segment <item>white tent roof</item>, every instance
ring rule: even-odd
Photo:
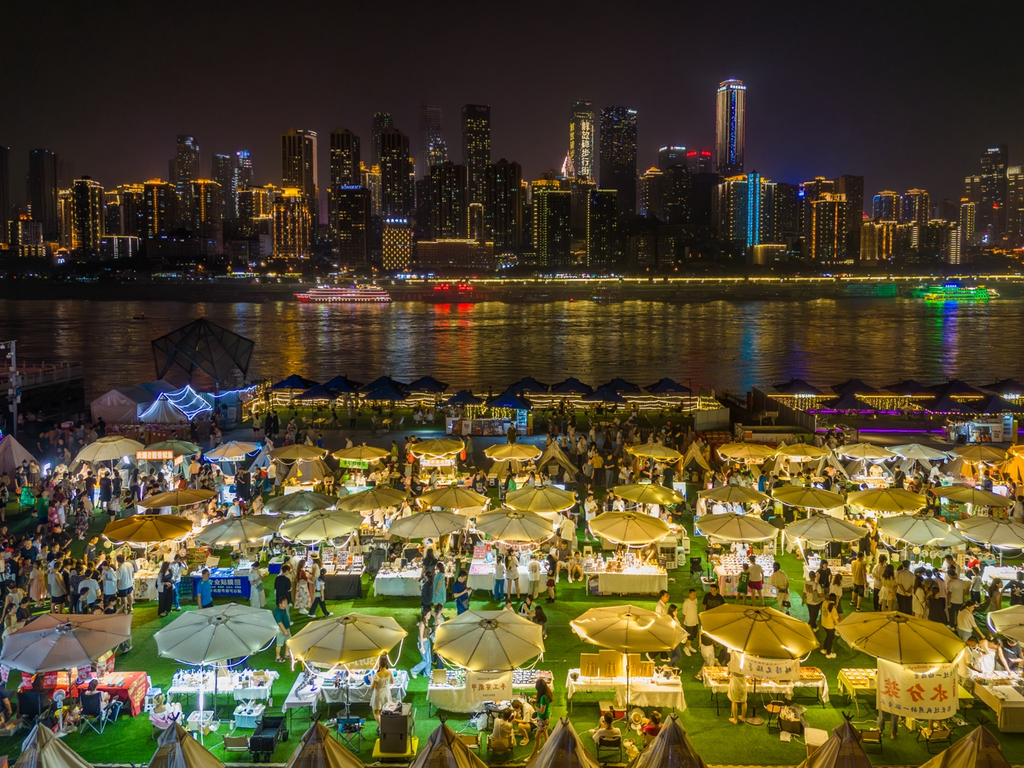
[[[139,421],[147,423],[172,424],[178,424],[188,422],[184,413],[167,400],[162,394],[156,401],[139,416]]]
[[[13,768],[93,768],[90,764],[80,757],[48,728],[37,723],[22,743],[22,751]]]
[[[686,452],[683,458],[681,467],[685,470],[691,461],[696,463],[706,470],[710,470],[710,466],[702,454],[700,449],[696,443],[692,443]]]
[[[563,717],[558,721],[544,745],[527,763],[527,768],[598,768],[599,764],[593,755],[588,752],[579,736],[567,718]]]
[[[20,445],[14,437],[10,435],[5,435],[0,442],[0,473],[6,472],[13,482],[16,469],[21,466],[23,461],[32,461],[33,457],[29,452]]]

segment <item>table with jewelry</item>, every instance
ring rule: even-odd
[[[374,594],[379,595],[413,597],[419,597],[421,593],[421,585],[422,569],[418,567],[409,567],[398,570],[382,568],[377,574],[374,580]]]
[[[814,697],[823,707],[829,700],[829,689],[826,676],[821,669],[811,666],[800,666],[799,671],[799,680],[781,680],[757,679],[749,676],[746,679],[748,692],[753,693],[756,685],[756,692],[790,700],[794,698],[795,688],[808,688],[814,690]],[[701,671],[703,686],[710,690],[716,705],[716,713],[719,705],[718,694],[728,693],[731,672],[727,666],[704,666]]]
[[[426,698],[430,706],[435,709],[455,713],[468,713],[481,711],[484,707],[484,702],[471,702],[466,694],[466,673],[462,670],[446,670],[445,682],[434,682],[433,677],[428,685]],[[543,679],[551,685],[553,681],[553,673],[549,671],[528,669],[517,669],[512,672],[512,691],[526,691],[535,692],[536,680]],[[435,670],[439,677],[442,670]]]
[[[181,696],[186,697],[201,694],[205,697],[215,694],[228,694],[236,701],[246,701],[265,700],[272,706],[272,691],[273,683],[281,674],[275,670],[253,670],[247,669],[237,670],[219,669],[215,686],[212,670],[178,670],[174,675],[170,686],[167,691],[168,697]]]
[[[598,595],[656,595],[668,588],[668,578],[667,571],[658,565],[640,564],[638,560],[623,561],[618,559],[605,560],[598,555],[588,555],[583,562],[583,573],[588,586],[596,579]]]
[[[714,573],[718,583],[720,595],[735,597],[737,593],[737,585],[743,564],[750,562],[746,559],[731,553],[721,555],[714,568]],[[775,596],[775,588],[769,585],[769,578],[773,571],[774,555],[758,555],[755,560],[761,567],[764,574],[764,582],[763,595],[768,596]]]
[[[333,704],[369,704],[371,695],[372,670],[354,670],[341,670],[323,674],[306,671],[299,674],[288,695],[282,708],[286,712],[291,709],[308,708],[315,714],[320,703]],[[406,695],[409,683],[409,673],[404,670],[392,670],[394,678],[391,685],[391,693],[393,701],[402,701]]]
[[[471,561],[467,583],[471,590],[484,590],[493,593],[495,566],[493,561],[475,559]],[[518,581],[520,593],[525,595],[530,591],[528,563],[521,562],[518,568]],[[540,560],[542,585],[547,582],[547,560]]]
[[[566,683],[567,698],[571,706],[572,699],[576,693],[614,691],[614,703],[618,706],[629,706],[672,708],[678,711],[686,710],[686,704],[682,683],[679,677],[665,677],[661,675],[637,676],[583,676],[579,668],[569,670]]]

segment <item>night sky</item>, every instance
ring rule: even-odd
[[[870,4],[704,2],[401,2],[207,2],[16,3],[4,9],[0,26],[1,143],[13,150],[12,196],[23,199],[27,150],[37,146],[53,149],[70,162],[74,175],[89,175],[107,186],[165,176],[177,133],[193,134],[202,149],[202,173],[209,174],[212,153],[250,149],[259,182],[280,182],[280,133],[290,127],[316,130],[320,136],[321,188],[327,176],[328,132],[343,125],[361,135],[366,159],[373,111],[388,110],[416,147],[419,103],[442,105],[450,157],[460,158],[459,110],[464,103],[490,103],[492,110],[492,157],[519,160],[528,179],[562,162],[567,146],[569,108],[573,98],[592,98],[596,111],[610,103],[638,108],[640,170],[655,163],[657,147],[669,143],[712,149],[717,82],[733,76],[748,83],[747,171],[756,170],[776,181],[798,182],[816,175],[864,175],[866,199],[880,189],[927,188],[935,201],[962,195],[962,176],[976,171],[982,148],[1008,143],[1011,165],[1024,162],[1024,64],[1017,43],[1023,14],[1016,2],[956,6],[957,14],[931,2]]]

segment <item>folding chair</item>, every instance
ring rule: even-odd
[[[939,726],[935,727],[927,727],[918,729],[917,741],[925,741],[927,752],[932,753],[932,744],[940,745],[944,744],[949,747],[952,743],[952,730],[944,726]]]
[[[689,557],[689,573],[691,580],[695,579],[699,581],[704,576],[703,562],[702,557]]]
[[[222,745],[225,755],[229,752],[249,752],[249,741],[248,737],[242,736],[225,736],[223,740]]]
[[[48,715],[52,709],[52,703],[48,703],[44,708],[41,693],[33,691],[18,692],[18,714],[24,724],[29,727],[39,720]]]
[[[79,730],[80,734],[87,727],[91,727],[97,734],[103,734],[108,718],[108,709],[102,706],[102,693],[98,692],[84,692],[80,694],[80,701],[82,709],[82,724]]]
[[[602,736],[597,743],[597,759],[599,763],[608,762],[608,760],[602,760],[602,752],[612,752],[617,755],[617,762],[622,762],[622,740],[621,736]]]

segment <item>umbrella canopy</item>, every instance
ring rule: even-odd
[[[438,507],[450,509],[461,509],[486,506],[489,501],[488,497],[472,490],[458,486],[447,486],[425,492],[419,497],[418,502],[422,507]]]
[[[986,414],[1019,414],[1024,413],[1024,404],[1012,402],[997,394],[993,394],[985,398],[977,405],[976,409],[979,413]]]
[[[468,390],[460,390],[443,402],[442,405],[447,407],[471,405],[479,405],[483,404],[484,400],[474,395]]]
[[[585,402],[596,402],[618,404],[623,404],[628,402],[625,397],[613,390],[606,387],[600,387],[593,392],[582,397],[581,400]]]
[[[506,443],[492,446],[487,448],[484,452],[487,457],[495,461],[519,461],[521,462],[535,460],[541,456],[542,452],[539,447],[532,445],[520,443]]]
[[[338,503],[339,498],[312,491],[297,491],[297,492],[271,498],[264,505],[264,511],[291,513],[294,514],[332,508]]]
[[[550,390],[552,394],[563,395],[584,395],[589,394],[594,390],[590,386],[582,382],[573,376],[553,385]]]
[[[254,453],[260,449],[261,445],[254,442],[242,441],[229,441],[205,453],[204,457],[211,460],[222,461],[240,461],[245,459],[248,454]]]
[[[899,513],[897,512],[912,512],[922,508],[927,504],[924,495],[914,493],[898,488],[891,488],[850,492],[847,497],[847,504],[871,511]]]
[[[779,393],[783,394],[809,396],[817,396],[823,394],[820,390],[801,379],[794,378],[786,382],[774,385],[775,390]]]
[[[131,638],[131,616],[126,614],[99,615],[87,614],[62,615],[42,614],[23,627],[7,636],[0,651],[0,664],[31,674],[90,665],[103,655]]]
[[[957,447],[952,451],[957,455],[966,461],[972,463],[987,463],[992,464],[1001,462],[1006,460],[1007,456],[1006,451],[993,445],[981,444],[976,444]]]
[[[984,393],[977,388],[962,380],[957,379],[953,379],[946,382],[932,386],[931,389],[941,396],[974,397],[981,397]]]
[[[1012,638],[1018,642],[1024,642],[1024,605],[1014,605],[1007,608],[990,612],[988,616],[988,624],[993,631],[1006,637]]]
[[[976,517],[965,520],[958,521],[956,525],[962,535],[972,541],[998,547],[1024,548],[1024,524],[1014,522],[1009,519],[1000,519],[984,517]]]
[[[406,385],[407,389],[411,392],[423,392],[433,394],[439,394],[443,393],[449,388],[449,384],[442,382],[431,376],[427,375],[419,378]]]
[[[335,459],[357,461],[365,461],[373,463],[390,456],[390,451],[385,449],[369,446],[364,444],[342,449],[335,451],[332,455]]]
[[[465,444],[461,439],[441,438],[436,439],[424,440],[414,442],[410,447],[410,451],[414,456],[419,457],[427,456],[434,457],[443,457],[452,456],[461,453],[465,448]]]
[[[323,384],[324,388],[330,392],[336,394],[354,394],[363,385],[358,382],[356,382],[343,375],[338,375]]]
[[[669,378],[663,378],[658,381],[644,388],[650,395],[681,395],[691,393],[691,389]]]
[[[378,616],[353,612],[345,615],[311,622],[287,641],[287,646],[295,658],[310,664],[328,667],[347,664],[364,659],[377,657],[387,653],[408,634],[392,616]]]
[[[91,462],[116,461],[125,456],[133,458],[136,452],[145,449],[144,445],[140,442],[119,436],[109,436],[100,438],[83,448],[76,457],[76,461]]]
[[[785,530],[788,536],[816,542],[832,541],[849,542],[860,540],[866,533],[866,529],[830,515],[820,515],[816,514],[806,519],[800,520],[786,526]]]
[[[656,737],[632,764],[629,768],[708,768],[696,751],[680,721],[677,713],[672,713],[666,719]]]
[[[608,382],[599,386],[598,389],[607,389],[620,394],[624,393],[629,394],[641,394],[641,388],[633,383],[627,381],[620,377],[616,377]]]
[[[800,462],[818,459],[828,455],[829,450],[823,447],[820,447],[810,444],[799,442],[780,447],[776,453],[776,456],[785,457]]]
[[[315,381],[301,377],[296,374],[292,374],[286,378],[270,386],[270,390],[305,390],[317,384]]]
[[[611,490],[619,497],[637,504],[654,505],[666,505],[683,503],[685,500],[683,496],[673,489],[654,484],[628,484],[616,486]]]
[[[273,535],[282,526],[283,518],[265,515],[234,517],[210,524],[200,531],[195,537],[198,542],[214,546],[222,546],[250,542]]]
[[[670,532],[669,525],[665,521],[640,512],[627,510],[605,512],[593,518],[590,524],[591,532],[614,543],[630,546],[642,546],[664,539]]]
[[[31,729],[28,735],[21,744],[21,753],[14,765],[14,768],[92,768],[91,764],[87,762],[63,742],[49,727],[37,722]]]
[[[950,499],[957,502],[975,505],[982,505],[1004,507],[1010,507],[1014,505],[1014,500],[1008,497],[978,488],[972,488],[965,486],[949,486],[933,489],[936,496]]]
[[[770,659],[801,659],[818,646],[818,641],[807,623],[773,608],[728,604],[700,613],[701,626],[704,632],[723,645],[734,651]]]
[[[843,457],[860,460],[885,460],[895,458],[897,454],[885,448],[869,443],[853,443],[835,448],[835,454]]]
[[[179,723],[175,721],[165,729],[158,739],[158,748],[149,764],[149,768],[222,768],[223,763],[186,731]]]
[[[682,454],[670,447],[654,442],[648,442],[635,446],[631,446],[627,448],[628,452],[636,456],[653,459],[657,461],[672,463],[679,461],[682,457]]]
[[[192,533],[193,527],[192,521],[185,518],[171,515],[135,515],[106,524],[103,535],[112,541],[142,544],[182,539]]]
[[[446,725],[443,721],[430,735],[421,751],[409,765],[410,768],[487,768],[487,764],[477,755]]]
[[[951,529],[947,523],[930,515],[899,515],[882,519],[878,525],[879,532],[918,546],[923,546],[931,543],[948,535]]]
[[[609,606],[590,609],[569,623],[574,632],[583,640],[597,646],[627,652],[656,652],[673,650],[687,635],[678,622],[665,615],[660,615],[651,610],[628,604],[617,606]]]
[[[514,509],[503,509],[478,516],[476,520],[476,529],[481,531],[500,541],[539,541],[550,537],[554,531],[552,521],[536,513]]]
[[[475,672],[513,670],[544,652],[543,628],[520,614],[510,611],[474,611],[470,610],[442,624],[436,629],[434,651],[450,663]]]
[[[290,461],[309,460],[321,458],[326,454],[326,450],[315,446],[302,444],[292,444],[273,449],[269,453],[270,457],[279,461]]]
[[[336,510],[318,510],[301,516],[292,518],[280,526],[279,533],[282,538],[292,541],[317,542],[345,536],[359,529],[362,523],[362,516],[356,512]]]
[[[898,395],[906,397],[926,397],[934,395],[934,391],[928,386],[912,380],[901,380],[900,382],[882,387],[882,390]]]
[[[511,391],[506,391],[487,401],[485,405],[489,408],[503,408],[515,410],[531,410],[533,406],[531,402],[521,395]]]
[[[508,493],[505,499],[505,505],[513,509],[541,514],[552,514],[572,508],[576,503],[575,495],[570,491],[564,490],[551,486],[530,486],[519,490]]]
[[[164,658],[171,658],[184,663],[198,665],[216,663],[232,659],[246,657],[264,649],[276,636],[278,628],[271,611],[233,603],[181,613],[169,624],[155,633],[158,655]]]
[[[767,495],[756,490],[744,486],[734,485],[726,485],[710,490],[699,491],[699,495],[703,496],[706,498],[727,503],[757,503],[765,501],[771,498]]]
[[[874,387],[859,379],[849,379],[840,384],[833,385],[832,389],[836,394],[841,395],[852,394],[856,395],[869,394],[877,394],[878,390]]]
[[[175,456],[190,456],[198,453],[202,449],[196,443],[178,439],[170,439],[146,445],[145,450],[149,450],[172,451]]]
[[[404,390],[390,383],[383,383],[376,386],[367,385],[360,393],[365,401],[381,401],[398,402],[406,399],[407,395]]]
[[[828,408],[837,411],[868,412],[877,410],[872,406],[857,395],[852,393],[847,393],[833,400],[829,400],[826,404]]]
[[[138,507],[150,509],[166,507],[176,508],[208,501],[216,497],[216,492],[211,490],[197,489],[184,489],[153,494],[138,502]]]
[[[945,395],[940,397],[936,397],[931,403],[927,405],[926,410],[932,413],[947,414],[951,413],[956,414],[971,414],[976,413],[976,409],[971,405],[964,401],[958,400],[949,395]]]
[[[765,445],[757,443],[725,443],[718,448],[718,452],[721,457],[738,462],[744,462],[759,463],[775,456],[775,450]]]
[[[778,529],[756,516],[742,515],[732,513],[704,515],[696,519],[695,524],[703,535],[727,541],[747,542],[766,541],[773,539],[778,535]]]
[[[307,389],[295,397],[294,400],[302,402],[325,401],[330,401],[335,398],[335,394],[327,388],[322,385],[317,384]]]
[[[815,509],[833,509],[846,504],[845,499],[839,494],[812,487],[802,486],[784,486],[773,489],[772,496],[787,505]]]
[[[924,619],[920,619],[897,612],[855,612],[847,616],[837,627],[838,633],[851,648],[875,657],[903,664],[925,664],[948,663],[953,662],[965,647],[964,642],[946,626]]]
[[[512,391],[518,393],[546,393],[549,389],[549,385],[541,382],[532,377],[527,376],[521,379],[508,387],[508,391]]]
[[[390,530],[392,536],[408,539],[438,538],[459,530],[466,526],[467,519],[454,513],[429,511],[418,513],[408,517],[402,518],[392,523]]]
[[[366,490],[355,493],[341,500],[337,504],[338,509],[359,512],[369,512],[400,504],[407,497],[407,493],[387,487],[375,486]]]
[[[918,444],[913,443],[894,446],[890,449],[892,452],[905,459],[932,461],[942,461],[948,458],[949,454],[940,450]]]
[[[317,720],[309,728],[303,736],[295,751],[286,763],[284,768],[364,768],[364,763],[332,736],[328,728]]]
[[[920,768],[1010,768],[1011,762],[1001,753],[1001,742],[984,725],[979,725],[965,737],[955,742],[948,748],[921,765]]]
[[[797,768],[872,768],[872,762],[862,746],[860,733],[852,725],[847,717],[841,725],[834,729],[832,736],[800,764]]]

